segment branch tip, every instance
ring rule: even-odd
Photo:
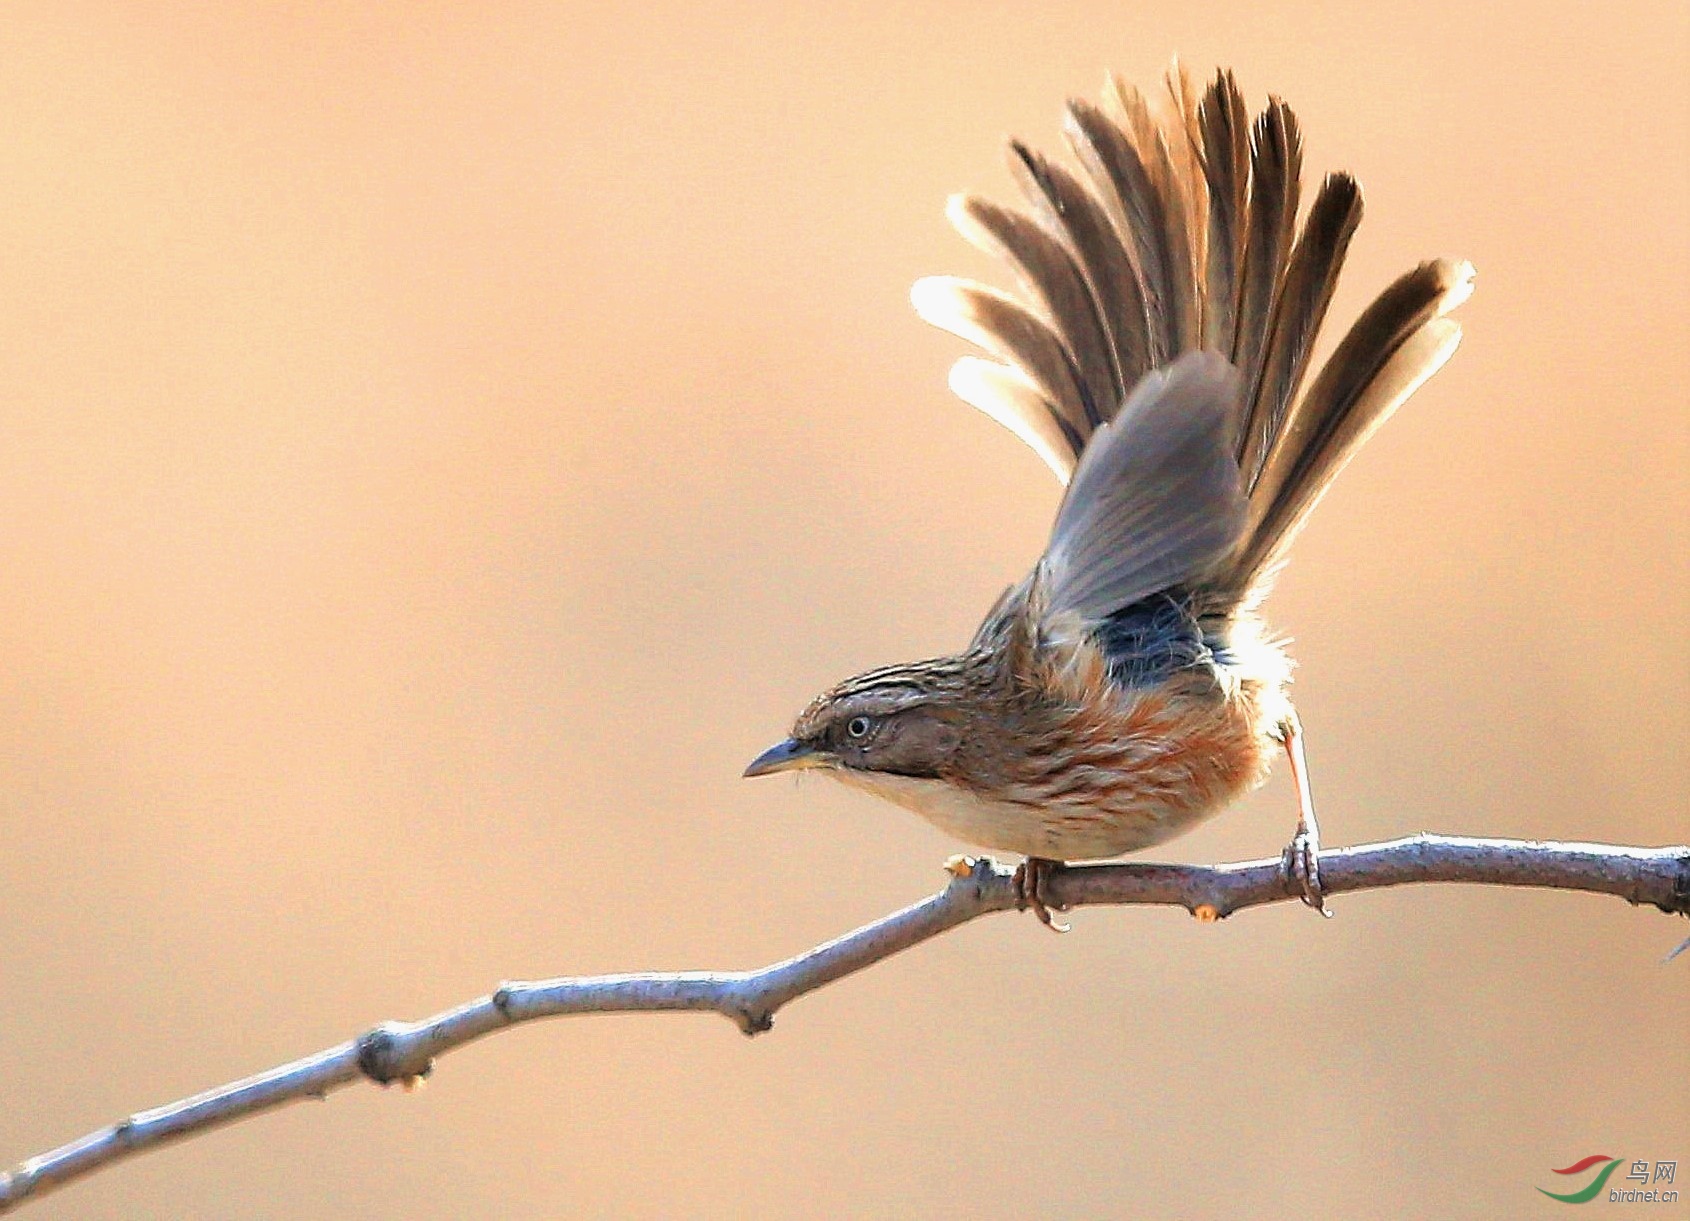
[[[944,870],[952,876],[945,889],[948,897],[965,898],[974,906],[984,906],[990,902],[989,892],[993,887],[1011,885],[1014,872],[1000,865],[991,857],[954,856],[945,863]]]

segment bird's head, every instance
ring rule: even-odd
[[[745,770],[746,777],[815,768],[860,775],[871,773],[927,779],[943,777],[962,740],[967,719],[968,674],[954,658],[871,671],[840,683],[812,701],[796,721],[791,736],[759,755]]]

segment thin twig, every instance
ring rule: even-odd
[[[573,1014],[642,1011],[713,1011],[729,1017],[748,1036],[770,1030],[775,1012],[788,1002],[984,914],[1017,908],[1020,898],[1010,872],[988,860],[961,863],[947,888],[930,898],[773,966],[750,972],[649,973],[506,983],[493,993],[417,1023],[388,1022],[326,1051],[128,1118],[26,1162],[0,1177],[0,1212],[134,1154],[303,1098],[317,1098],[358,1080],[411,1083],[431,1072],[436,1056],[522,1021]],[[1676,914],[1690,914],[1690,846],[1645,848],[1419,835],[1398,841],[1321,852],[1318,869],[1326,895],[1420,882],[1454,882],[1558,888],[1610,894]],[[1183,906],[1201,919],[1218,919],[1245,908],[1302,897],[1300,887],[1277,859],[1209,867],[1132,863],[1070,867],[1052,874],[1044,890],[1046,900],[1061,906],[1152,904]]]

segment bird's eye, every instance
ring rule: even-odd
[[[846,727],[847,734],[854,739],[863,739],[869,734],[871,727],[871,722],[868,717],[860,715],[851,718]]]

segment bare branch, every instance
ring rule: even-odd
[[[962,863],[942,893],[785,961],[752,972],[649,973],[506,983],[491,994],[418,1023],[388,1022],[336,1047],[213,1090],[134,1115],[0,1174],[0,1212],[124,1158],[302,1098],[316,1098],[363,1078],[382,1084],[412,1083],[431,1072],[436,1056],[521,1021],[574,1014],[643,1011],[713,1011],[729,1017],[748,1036],[770,1030],[774,1013],[788,1002],[985,914],[1016,908],[1020,900],[1011,873],[989,860]],[[1609,894],[1675,914],[1690,914],[1690,846],[1645,848],[1421,835],[1390,842],[1322,852],[1318,864],[1327,895],[1420,882],[1453,882],[1556,888]],[[1217,919],[1249,907],[1299,898],[1302,892],[1277,859],[1211,867],[1133,863],[1067,867],[1050,877],[1045,896],[1061,906],[1155,904],[1183,906],[1201,919]]]

